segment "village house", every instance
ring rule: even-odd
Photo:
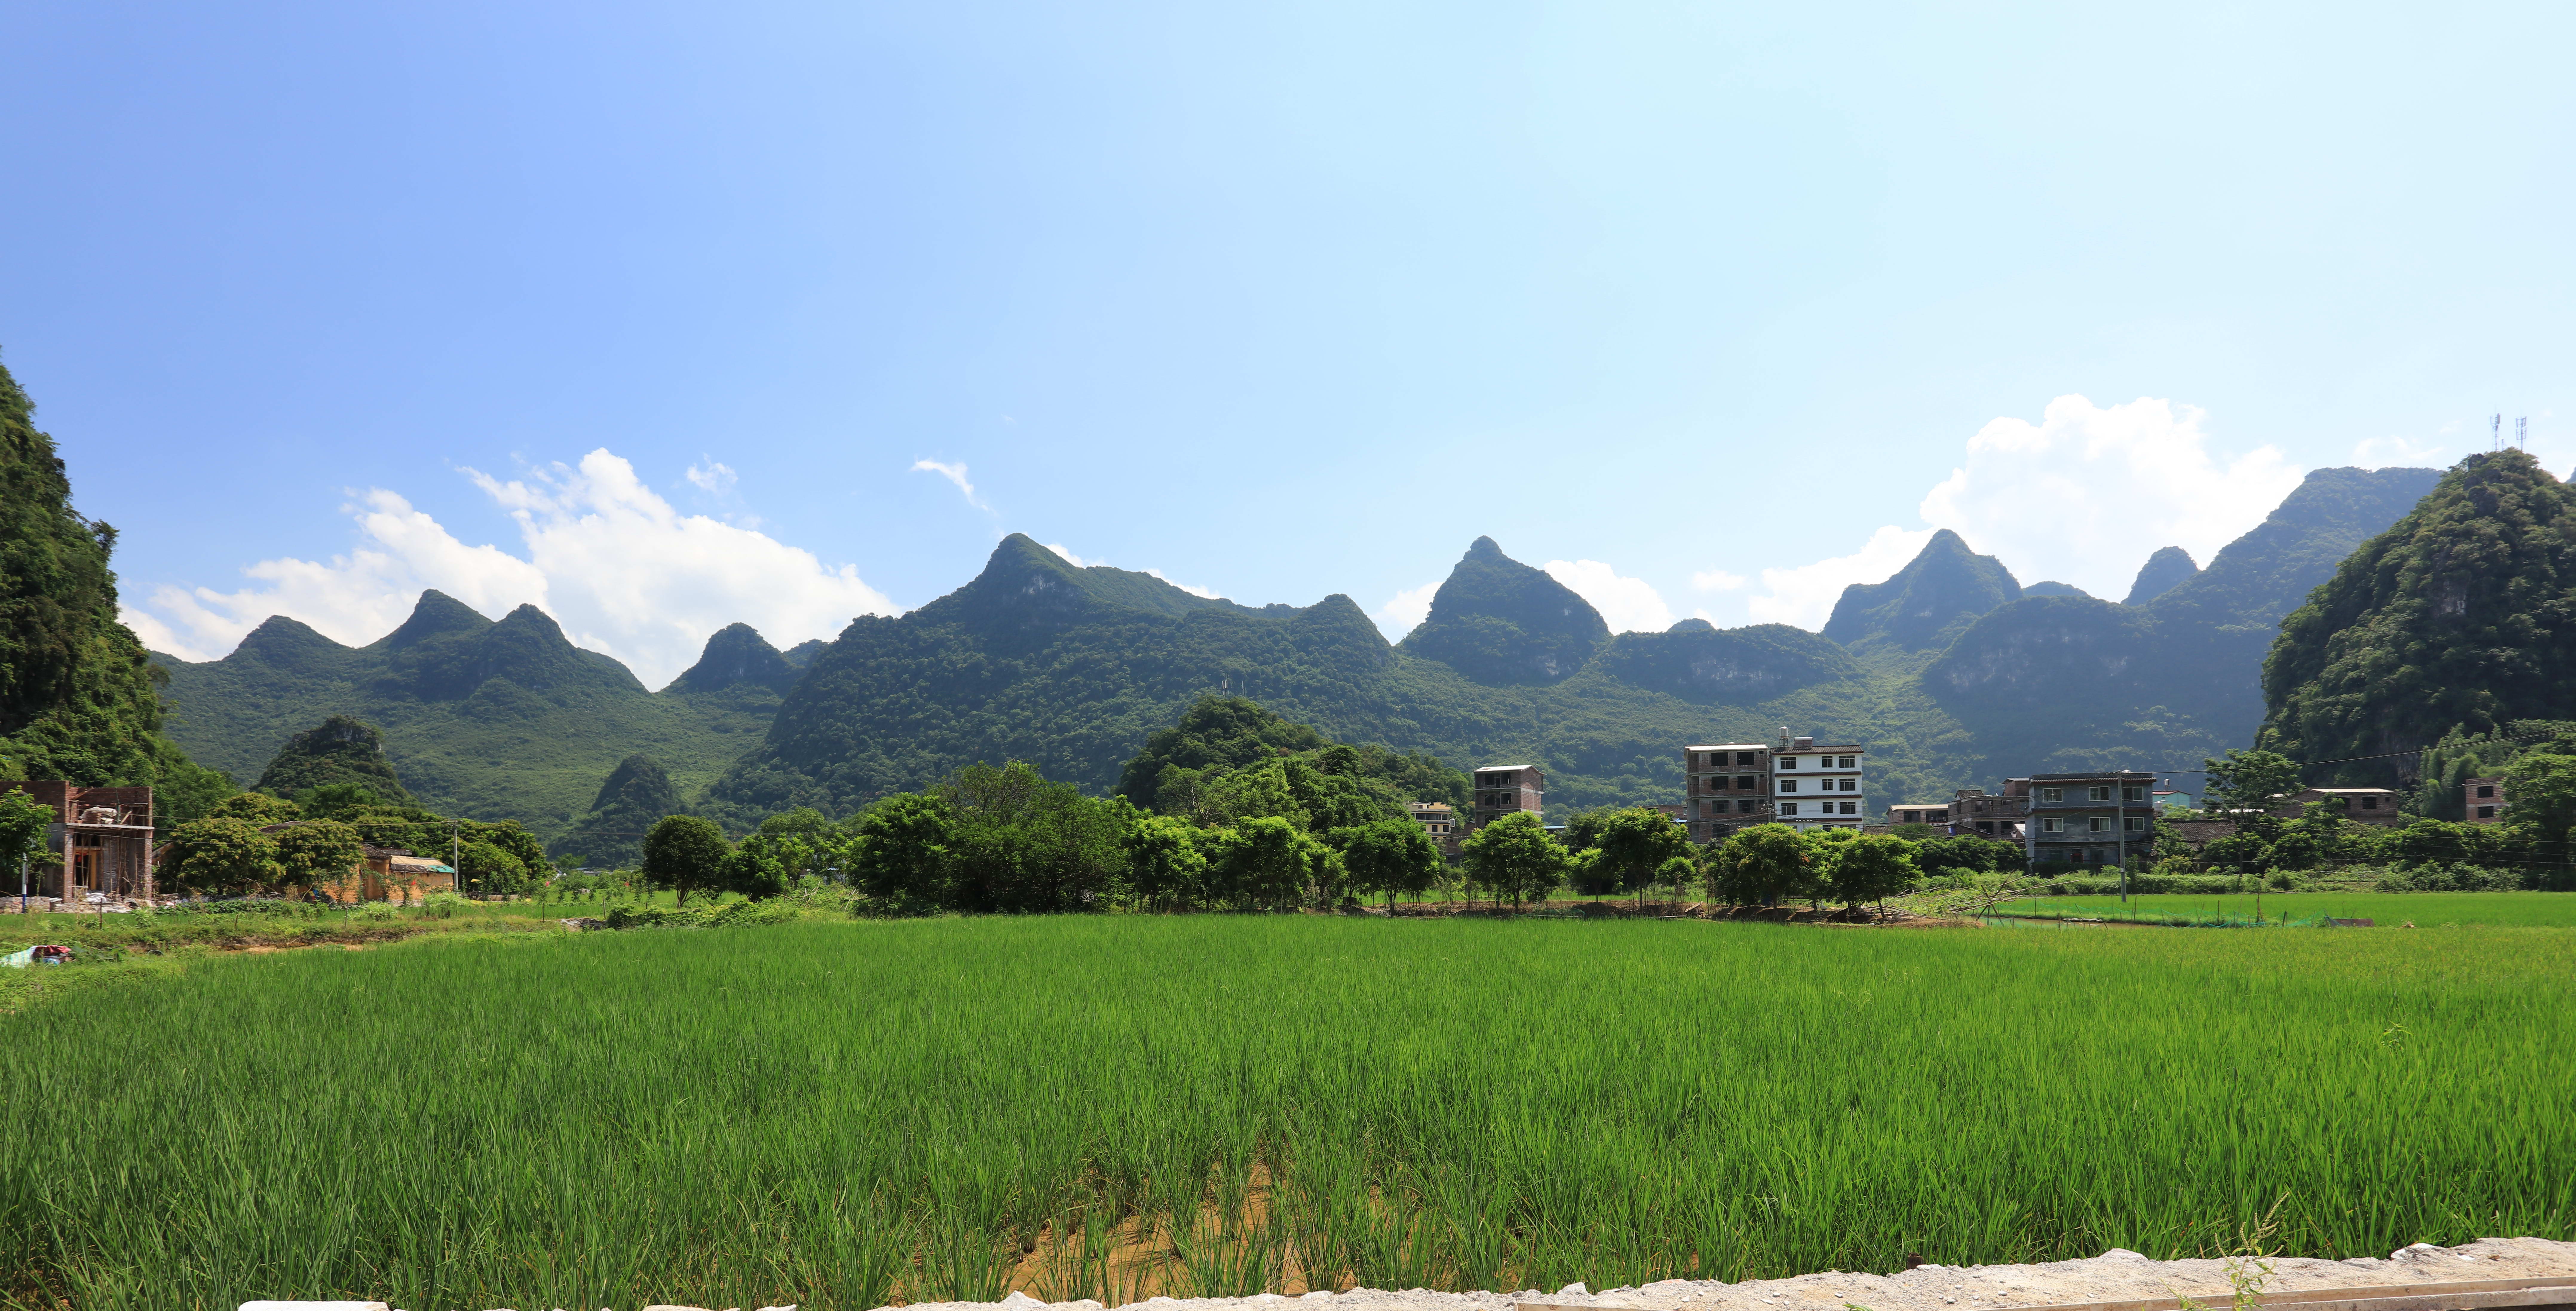
[[[1770,821],[1772,814],[1770,789],[1771,745],[1762,743],[1700,744],[1685,748],[1683,761],[1687,799],[1683,804],[1682,820],[1693,842],[1719,841],[1737,828]]]
[[[2139,771],[2100,771],[2037,775],[2007,780],[2007,795],[2027,798],[2027,817],[2024,823],[2024,849],[2029,861],[2127,867],[2152,856],[2156,807],[2150,795],[2157,776]]]
[[[2466,822],[2485,824],[2501,823],[2505,819],[2508,802],[2504,794],[2504,780],[2502,776],[2484,776],[2465,780],[2463,784],[2463,817]]]
[[[1536,817],[1543,814],[1544,774],[1535,765],[1486,765],[1473,772],[1474,797],[1472,805],[1474,827],[1480,828],[1511,813],[1526,812]]]
[[[1411,816],[1447,857],[1458,855],[1461,835],[1458,830],[1454,808],[1445,803],[1416,801],[1408,803]]]
[[[2384,788],[2322,788],[2310,787],[2289,798],[2285,806],[2275,811],[2295,816],[2301,813],[2307,804],[2318,802],[2340,803],[2346,819],[2369,824],[2397,825],[2407,822],[2407,818],[2399,813],[2400,793]]]
[[[52,811],[56,819],[48,826],[45,841],[50,860],[30,866],[20,896],[58,897],[64,903],[86,902],[92,896],[110,900],[147,900],[154,896],[154,799],[151,787],[88,787],[60,781],[23,781],[0,785],[22,793]]]
[[[454,889],[455,869],[436,860],[419,857],[407,849],[369,845],[362,846],[360,858],[345,876],[319,884],[315,890],[329,900],[340,903],[388,900],[400,903],[421,900],[430,892]],[[273,837],[307,821],[289,821],[262,827],[260,831]]]
[[[1865,824],[1864,749],[1856,744],[1819,744],[1811,737],[1786,738],[1773,749],[1772,798],[1777,821],[1801,829],[1838,827],[1859,829]]]

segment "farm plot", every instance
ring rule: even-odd
[[[60,1296],[85,1309],[230,1307],[250,1296],[368,1295],[404,1306],[873,1305],[1030,1292],[1054,1299],[1348,1287],[1511,1288],[1901,1267],[1908,1252],[1949,1264],[2087,1256],[2117,1245],[2159,1256],[2217,1253],[2274,1207],[2292,1253],[2340,1257],[2502,1233],[2567,1238],[2576,1212],[2575,938],[2544,928],[2357,934],[1890,932],[1687,922],[1382,921],[1296,917],[1113,918],[799,924],[769,929],[424,940],[375,950],[218,959],[0,1020],[0,1088],[18,1123],[0,1142],[0,1248],[15,1297]]]

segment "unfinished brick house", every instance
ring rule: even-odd
[[[86,787],[59,781],[0,782],[0,788],[17,791],[50,808],[57,817],[45,836],[51,860],[30,868],[27,895],[57,897],[67,903],[78,902],[95,893],[114,898],[145,899],[154,895],[153,839],[154,835],[153,790],[149,787]]]

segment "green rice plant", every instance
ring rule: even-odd
[[[1901,1267],[1908,1251],[1948,1264],[2070,1257],[2119,1246],[2159,1255],[2229,1255],[2269,1218],[2283,1253],[2340,1257],[2494,1233],[2576,1237],[2576,1070],[2576,942],[2565,930],[1921,932],[1694,922],[1211,916],[846,921],[674,932],[438,934],[368,950],[156,957],[151,969],[62,969],[98,981],[0,1016],[0,1094],[25,1130],[0,1136],[0,1303],[214,1311],[254,1297],[372,1297],[409,1307],[706,1305],[841,1308],[1027,1292],[1128,1303],[1150,1295],[1352,1286],[1512,1288]]]

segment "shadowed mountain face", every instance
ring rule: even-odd
[[[2011,573],[1995,557],[1976,555],[1954,531],[1940,529],[1911,563],[1883,583],[1848,585],[1822,632],[1825,637],[1847,648],[1881,646],[1909,652],[1943,648],[1978,617],[2022,596],[2022,589]]]
[[[700,660],[676,679],[670,689],[698,692],[715,692],[740,684],[755,684],[784,694],[802,672],[748,624],[735,623],[709,637]],[[822,645],[811,640],[799,647],[809,656]]]
[[[1542,571],[1509,559],[1490,537],[1479,537],[1435,594],[1427,619],[1401,643],[1408,653],[1443,662],[1472,680],[1490,684],[1549,684],[1563,681],[1581,668],[1610,636],[1606,624],[1589,603]]]
[[[2199,573],[2199,567],[2182,548],[2169,546],[2159,550],[2142,566],[2124,603],[2130,606],[2140,606],[2162,595]]]
[[[628,756],[608,776],[593,799],[589,812],[551,846],[561,859],[588,868],[631,867],[640,860],[642,836],[655,822],[669,815],[685,813],[687,808],[668,774],[650,757],[640,754]]]
[[[2315,470],[2264,522],[2220,551],[2209,567],[2184,577],[2141,607],[2117,605],[2087,597],[2031,597],[1997,609],[1971,624],[1922,674],[1927,692],[1997,748],[2017,740],[2041,768],[2081,768],[2131,761],[2142,767],[2185,767],[2228,747],[2249,745],[2263,714],[2260,683],[2264,654],[2285,618],[2358,546],[2407,513],[2440,475],[2433,470]]]
[[[2576,718],[2576,493],[2519,450],[2507,450],[2463,459],[2408,515],[2352,553],[2286,622],[2264,668],[2268,745],[2303,759],[2324,760],[2407,751],[2434,743],[2454,727],[2494,734],[2516,721]],[[2348,765],[2346,776],[2387,784],[2396,761]]]
[[[2065,596],[2070,597],[2089,597],[2088,593],[2073,585],[2053,580],[2044,580],[2029,585],[2023,589],[2023,597]]]

